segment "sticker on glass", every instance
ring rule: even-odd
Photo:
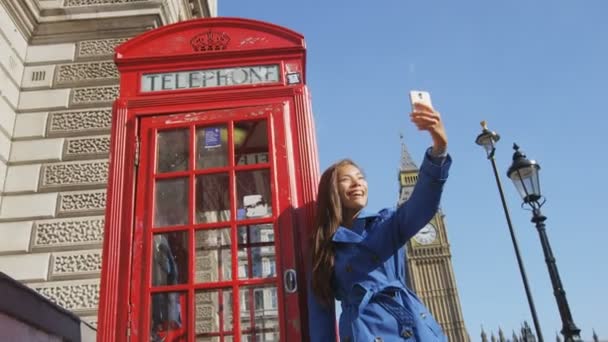
[[[300,73],[294,72],[296,73],[289,73],[285,76],[287,76],[287,83],[290,84],[299,84],[301,81]]]
[[[204,131],[204,147],[208,149],[213,148],[220,147],[221,145],[221,137],[220,128],[218,127],[211,127],[209,128],[205,128]]]
[[[268,204],[264,201],[262,195],[248,195],[243,197],[243,203],[246,211],[244,215],[248,218],[264,217],[269,216]]]

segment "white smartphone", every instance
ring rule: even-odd
[[[412,108],[413,111],[414,109],[414,105],[415,103],[419,103],[427,106],[432,109],[433,108],[431,100],[430,93],[426,91],[412,90],[414,91],[410,91],[410,100]]]

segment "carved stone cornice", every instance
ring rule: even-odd
[[[210,17],[215,15],[215,13],[212,13],[212,7],[210,6],[210,2],[216,2],[216,0],[189,0],[190,5],[191,3],[192,13],[192,17]]]
[[[82,0],[57,3],[56,7],[50,6],[41,6],[37,0],[3,0],[2,3],[22,34],[30,44],[42,44],[71,42],[81,40],[120,37],[131,37],[151,29],[178,21],[200,16],[208,16],[210,11],[208,1],[202,0],[179,0],[180,5],[177,10],[172,6],[167,5],[167,0],[162,1],[140,0]]]
[[[38,0],[3,0],[1,3],[6,9],[18,29],[28,42],[36,44],[69,42],[79,40],[119,37],[130,37],[151,29],[182,20],[198,17],[208,17],[212,15],[210,3],[215,0],[179,0],[181,5],[179,13],[174,13],[173,6],[167,6],[166,0],[161,2],[146,0],[128,0],[103,2],[88,0],[64,3],[62,7],[49,8],[41,7]],[[127,16],[130,20],[120,20]]]
[[[131,37],[161,25],[161,19],[158,13],[149,13],[130,16],[125,21],[125,16],[119,17],[109,17],[87,18],[76,20],[58,20],[52,21],[46,20],[40,23],[35,35],[31,41],[35,44],[62,43],[85,40],[120,37]]]
[[[37,27],[40,14],[40,8],[38,2],[35,0],[3,0],[0,4],[4,6],[11,17],[17,28],[25,38],[29,42]]]
[[[100,5],[111,5],[124,3],[144,1],[150,1],[148,0],[63,0],[63,7],[85,7]]]

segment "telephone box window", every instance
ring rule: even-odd
[[[273,301],[276,301],[276,286],[270,286],[265,285],[261,286],[250,286],[240,288],[241,294],[240,312],[242,333],[241,338],[242,341],[279,341],[279,330],[278,309],[272,307]],[[248,299],[253,298],[253,300]]]
[[[208,229],[196,231],[195,236],[196,251],[195,268],[195,282],[202,283],[224,281],[232,280],[231,271],[232,264],[231,255],[231,243],[230,228],[224,228],[222,229]]]
[[[151,300],[151,323],[150,342],[171,341],[187,341],[187,297],[185,293],[177,292],[152,293]]]
[[[196,147],[197,147],[196,160],[196,168],[201,169],[222,167],[226,167],[228,164],[228,146],[227,142],[228,138],[226,123],[212,126],[199,127],[196,134],[197,138]]]
[[[273,232],[273,224],[258,224],[260,225],[240,226],[238,229],[239,247],[238,257],[239,267],[239,279],[256,278],[261,278],[276,277],[276,269],[274,241],[269,239],[269,232]]]
[[[233,331],[233,318],[232,309],[233,305],[232,290],[228,289],[213,290],[197,291],[195,297],[195,321],[196,341],[207,341],[220,342],[220,336],[224,337],[223,341],[232,341]]]
[[[230,210],[229,177],[227,173],[215,174],[201,175],[196,177],[196,205],[197,209],[196,214],[196,219],[197,223],[201,223],[224,222],[230,220]]]
[[[163,173],[180,171],[184,171],[188,169],[189,146],[189,133],[187,129],[176,129],[174,130],[165,130],[157,132],[157,173]]]
[[[188,179],[183,177],[182,178],[162,179],[157,179],[155,185],[154,226],[157,227],[181,225],[187,224],[188,220]]]
[[[235,143],[235,164],[238,165],[264,164],[269,162],[268,157],[268,132],[266,120],[260,120],[256,121],[245,121],[237,122],[234,127]]]
[[[151,273],[153,286],[168,286],[187,283],[188,279],[188,236],[187,232],[180,231],[161,234],[156,234],[153,236],[152,267]]]
[[[262,170],[242,171],[236,173],[236,180],[238,219],[262,218],[272,216],[272,206],[270,194],[270,175],[267,169]]]

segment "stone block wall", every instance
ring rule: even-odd
[[[9,146],[2,158],[3,189],[0,207],[0,235],[8,237],[0,242],[0,270],[25,283],[53,301],[81,316],[90,323],[95,324],[98,303],[107,179],[109,163],[111,104],[118,94],[118,74],[111,53],[114,46],[127,38],[113,38],[29,47],[26,51],[18,101],[14,109],[9,105],[13,118],[4,135]]]
[[[57,304],[72,311],[95,326],[98,306],[105,206],[109,162],[111,107],[119,92],[119,74],[113,62],[113,48],[133,36],[158,26],[207,14],[215,15],[216,1],[132,0],[4,0],[0,4],[0,139],[0,271],[36,290]]]

